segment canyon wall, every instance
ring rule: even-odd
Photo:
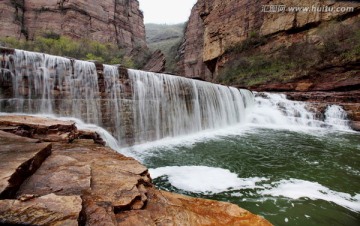
[[[300,1],[288,0],[283,1],[275,0],[261,0],[257,1],[245,0],[236,1],[232,0],[198,0],[192,11],[186,30],[182,47],[179,51],[180,60],[178,64],[179,73],[189,77],[200,77],[206,80],[226,83],[232,85],[247,86],[246,83],[230,81],[218,81],[221,70],[228,66],[227,63],[242,57],[241,53],[246,51],[231,51],[237,48],[242,50],[249,44],[248,50],[254,49],[270,57],[283,47],[287,47],[304,41],[316,43],[321,46],[324,42],[315,33],[324,23],[335,24],[343,23],[347,25],[359,22],[360,3],[355,1],[305,0]],[[253,51],[244,55],[254,55]],[[280,6],[286,7],[273,8]]]
[[[139,2],[136,0],[106,0],[100,1],[92,0],[88,1],[80,0],[5,0],[0,2],[0,33],[2,37],[12,37],[31,40],[37,36],[47,32],[68,36],[75,39],[85,38],[105,43],[111,43],[116,44],[122,48],[126,48],[129,52],[134,49],[146,47],[145,34],[145,29],[143,21],[143,14],[139,8]]]

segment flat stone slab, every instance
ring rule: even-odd
[[[16,134],[22,136],[38,139],[45,142],[69,142],[75,139],[77,135],[77,129],[74,122],[69,121],[65,121],[48,118],[42,118],[33,116],[17,115],[0,115],[0,126],[2,130]]]
[[[36,144],[37,140],[26,138],[20,137],[16,135],[4,132],[0,132],[0,179],[0,198],[10,198],[14,196],[16,191],[26,178],[27,178],[31,175],[39,168],[41,164],[51,153],[51,143],[37,143]]]
[[[5,145],[14,144],[15,142],[24,143],[39,143],[39,141],[38,139],[34,139],[20,136],[0,130],[0,145]]]
[[[17,194],[17,197],[28,194],[43,195],[54,193],[58,195],[80,195],[85,192],[89,193],[96,202],[109,203],[115,208],[121,209],[130,207],[136,199],[142,200],[142,193],[138,188],[141,183],[151,182],[147,175],[147,168],[139,163],[135,160],[121,155],[106,147],[102,147],[89,140],[77,140],[70,144],[54,144],[51,155],[33,175],[22,185]],[[141,208],[144,203],[138,207]]]
[[[1,115],[0,118],[0,125],[8,125],[6,126],[13,125],[11,126],[25,125],[30,127],[43,128],[58,128],[69,129],[73,129],[75,125],[75,123],[70,121],[64,121],[55,119],[38,117],[33,116],[17,115]]]
[[[52,193],[56,193],[58,195],[81,195],[83,191],[90,189],[91,177],[91,169],[89,165],[84,163],[80,162],[73,158],[68,156],[59,154],[60,155],[53,155],[49,156],[36,173],[29,178],[20,188],[18,192],[18,196],[25,195],[25,194],[38,195],[40,196]]]
[[[23,201],[19,200],[0,200],[0,224],[27,225],[66,225],[73,226],[78,225],[78,221],[82,206],[82,201],[80,196],[58,196],[54,194],[50,194],[42,197],[34,198]]]

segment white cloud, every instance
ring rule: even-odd
[[[140,4],[140,8],[144,13],[144,23],[172,24],[181,23],[187,21],[190,15],[192,7],[196,2],[196,0],[139,0]]]

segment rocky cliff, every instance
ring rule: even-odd
[[[143,68],[143,70],[149,71],[152,72],[161,73],[165,71],[165,66],[166,62],[165,55],[160,51],[162,50],[157,50],[153,52],[150,58],[150,59]]]
[[[38,35],[48,32],[54,33],[60,35],[65,35],[77,39],[85,38],[101,42],[117,44],[119,47],[126,48],[129,52],[133,49],[146,46],[145,35],[145,28],[143,22],[143,15],[139,8],[139,2],[136,0],[109,0],[97,1],[93,0],[89,1],[79,0],[5,0],[0,2],[0,32],[2,37],[9,37],[24,38],[31,40]]]
[[[359,60],[359,34],[351,31],[359,30],[359,23],[360,3],[355,1],[309,0],[296,1],[292,0],[279,1],[275,0],[262,0],[258,1],[242,0],[238,1],[226,0],[198,0],[192,11],[186,30],[182,48],[178,51],[181,59],[178,65],[179,73],[189,77],[195,77],[200,76],[204,79],[234,85],[252,87],[256,85],[275,83],[285,83],[292,81],[307,80],[309,87],[299,87],[303,90],[310,90],[326,77],[328,81],[334,83],[345,78],[352,78],[358,84],[359,74],[353,71],[358,70]],[[333,83],[328,87],[319,87],[314,90],[331,90]]]
[[[134,225],[138,226],[161,225],[242,225],[265,226],[271,224],[261,217],[255,215],[233,204],[189,197],[158,190],[153,186],[148,170],[134,159],[123,156],[100,144],[97,133],[89,131],[79,131],[73,123],[54,119],[25,116],[0,116],[0,156],[2,160],[0,164],[0,224],[5,225]]]

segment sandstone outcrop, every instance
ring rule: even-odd
[[[54,130],[59,137],[65,134],[80,134],[72,122],[65,122],[53,119],[24,116],[0,116],[0,152],[2,159],[7,159],[1,163],[1,187],[8,188],[12,178],[22,176],[21,182],[11,188],[11,195],[1,196],[0,205],[0,224],[54,225],[201,225],[271,225],[268,221],[232,204],[189,197],[158,190],[153,186],[147,168],[142,165],[132,158],[126,157],[102,145],[96,143],[91,139],[82,139],[79,135],[70,141],[66,139],[58,139],[50,143],[44,142],[50,133],[43,133],[38,137],[35,132]],[[23,173],[23,167],[31,161],[29,172]],[[19,129],[30,131],[26,133],[17,133],[27,137],[21,137],[15,134]],[[46,153],[42,158],[36,158],[43,149]],[[19,151],[15,154],[11,154],[15,149]],[[29,135],[38,139],[27,138]]]
[[[288,0],[283,1],[273,0],[252,1],[248,0],[233,1],[229,0],[198,0],[192,10],[186,29],[182,45],[178,52],[180,59],[178,66],[179,73],[189,77],[200,77],[205,80],[257,91],[288,92],[290,99],[307,101],[319,104],[325,103],[329,104],[334,103],[339,104],[344,107],[353,123],[353,128],[357,128],[358,117],[358,91],[360,87],[359,60],[359,55],[340,52],[334,54],[333,49],[340,44],[345,49],[358,48],[358,42],[345,42],[352,26],[356,29],[359,25],[360,4],[355,1],[317,1],[304,0],[300,1]],[[292,63],[301,57],[305,60],[294,67]],[[284,62],[281,57],[286,58],[285,52],[291,60]],[[272,12],[283,9],[270,7],[284,6],[283,11],[279,12]],[[307,67],[311,61],[320,62]],[[321,49],[316,53],[315,48]],[[332,57],[327,56],[330,51]]]
[[[203,40],[205,28],[204,22],[201,17],[206,9],[207,5],[210,5],[212,1],[198,1],[193,8],[186,27],[184,37],[181,45],[178,51],[178,53],[180,60],[177,65],[179,74],[188,77],[200,77],[205,80],[212,81],[212,73],[207,67],[204,63],[202,55],[204,50],[204,40]]]
[[[145,28],[143,22],[143,14],[139,8],[139,2],[136,0],[119,1],[107,0],[102,1],[66,0],[25,0],[5,0],[0,2],[0,32],[2,37],[7,37],[24,38],[32,40],[35,36],[43,34],[45,32],[50,32],[61,35],[65,35],[77,39],[85,38],[106,43],[112,43],[125,48],[129,51],[136,48],[146,47],[145,36]]]
[[[51,194],[40,197],[30,197],[29,199],[11,200],[0,200],[0,217],[1,215],[0,223],[15,225],[66,225],[73,226],[78,225],[78,219],[82,206],[82,202],[80,196],[59,196],[52,194]]]
[[[143,70],[152,72],[161,73],[165,71],[165,66],[166,62],[165,55],[160,51],[162,50],[157,50],[151,55],[150,59],[144,67]]]
[[[41,164],[51,152],[51,143],[35,143],[38,141],[33,139],[23,138],[15,135],[10,137],[10,134],[1,131],[0,134],[1,137],[0,142],[1,150],[0,155],[1,159],[0,168],[0,198],[12,198],[22,183],[32,174],[39,168]]]
[[[219,71],[230,58],[239,56],[231,56],[226,52],[235,46],[240,44],[251,37],[257,35],[267,38],[267,47],[257,51],[264,51],[269,55],[273,54],[273,50],[278,46],[282,45],[287,46],[304,39],[311,39],[315,42],[317,37],[313,36],[312,29],[318,27],[323,23],[334,19],[343,20],[350,18],[355,18],[359,15],[360,9],[360,4],[354,1],[322,1],[318,0],[314,1],[306,0],[299,1],[289,0],[282,1],[274,0],[269,1],[265,0],[256,1],[244,0],[239,1],[221,0],[198,0],[193,9],[186,29],[182,47],[179,51],[180,60],[178,64],[180,72],[183,76],[195,77],[200,76],[209,81],[215,81]],[[276,6],[281,5],[286,7],[284,12],[269,12],[271,5]],[[309,7],[306,12],[298,12],[302,9],[291,9],[291,7]],[[325,10],[332,7],[333,11],[327,11]],[[351,8],[347,12],[345,8]],[[203,69],[206,65],[207,69]]]

